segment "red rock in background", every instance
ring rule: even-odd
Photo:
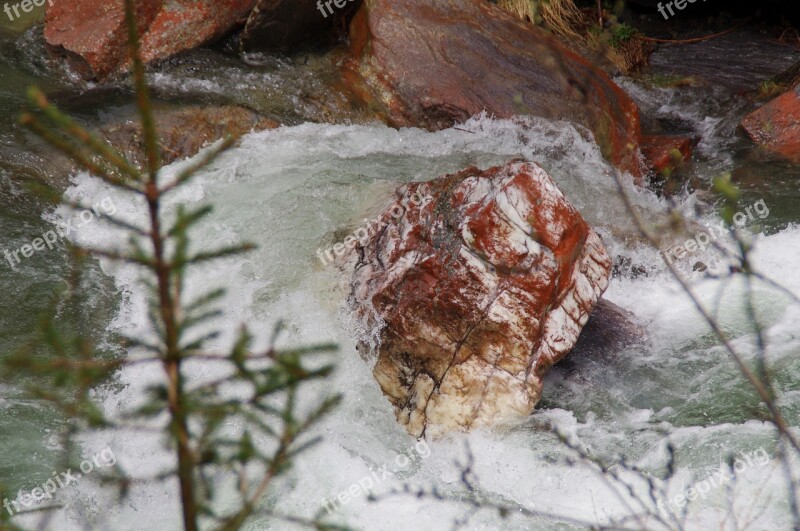
[[[44,36],[47,44],[53,52],[65,55],[72,66],[83,76],[90,79],[102,79],[114,72],[120,63],[127,59],[127,30],[125,22],[123,0],[62,0],[46,5]],[[146,28],[155,17],[161,7],[161,0],[136,0],[137,21],[140,28]]]
[[[76,70],[88,79],[102,80],[113,74],[124,70],[128,66],[127,45],[127,31],[124,19],[124,0],[61,0],[47,6],[44,35],[47,45],[56,53],[64,54]],[[252,10],[256,0],[136,0],[139,30],[142,35],[142,57],[147,62],[167,57],[214,41],[244,22]]]
[[[142,57],[147,62],[168,57],[215,41],[243,24],[254,7],[256,0],[164,0],[162,8],[145,33],[142,40]]]
[[[698,142],[699,138],[694,138],[679,136],[643,135],[641,139],[641,147],[642,153],[651,170],[659,174],[669,176],[683,164],[690,160],[694,149]]]
[[[574,207],[570,205],[544,170],[534,163],[517,161],[484,171],[474,168],[427,182],[403,186],[381,219],[388,224],[352,252],[356,261],[351,284],[351,303],[367,328],[379,330],[380,339],[374,376],[396,409],[398,419],[414,436],[438,435],[448,430],[490,425],[529,415],[540,398],[544,373],[572,349],[593,308],[608,285],[612,263],[599,237],[586,223]]]
[[[592,131],[605,157],[615,165],[639,178],[643,175],[639,149],[640,128],[638,107],[606,74],[563,46],[542,29],[519,20],[486,0],[365,0],[350,25],[352,59],[347,74],[349,85],[372,107],[382,109],[390,124],[396,126],[416,126],[434,129],[449,127],[483,111],[501,118],[523,114],[566,120],[586,126]]]
[[[767,150],[785,157],[794,162],[800,163],[800,84],[795,89],[790,90],[761,107],[744,118],[741,123],[742,128],[755,143]]]
[[[641,160],[639,112],[637,106],[606,74],[566,48],[539,27],[521,21],[486,0],[364,0],[350,25],[351,53],[344,70],[343,83],[333,84],[347,96],[355,96],[370,112],[394,126],[419,126],[434,130],[451,126],[483,111],[502,119],[524,114],[574,122],[590,129],[607,159],[642,183],[644,168]],[[360,2],[342,0],[344,7],[325,18],[312,0],[136,0],[143,60],[149,63],[214,41],[247,21],[241,40],[244,49],[285,49],[333,34],[333,26],[340,25]],[[102,80],[129,69],[122,0],[62,0],[47,8],[45,38],[51,50],[63,53],[86,78]]]

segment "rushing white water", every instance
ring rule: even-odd
[[[333,340],[340,345],[334,379],[311,393],[344,392],[344,403],[318,430],[324,442],[300,458],[266,501],[283,513],[310,516],[322,506],[322,499],[332,499],[387,465],[390,475],[372,483],[377,493],[409,483],[454,493],[462,489],[455,460],[466,461],[465,444],[472,450],[479,491],[494,501],[598,523],[627,514],[626,506],[588,466],[563,462],[569,453],[545,427],[556,425],[598,456],[623,455],[646,470],[658,472],[665,461],[665,432],[677,448],[677,474],[670,489],[673,496],[717,471],[730,453],[774,452],[771,426],[750,419],[755,400],[725,352],[717,346],[690,301],[669,278],[657,254],[640,243],[618,198],[612,175],[594,143],[570,125],[537,120],[497,121],[483,117],[438,133],[380,127],[304,125],[251,134],[172,199],[168,212],[179,203],[214,203],[216,213],[194,236],[206,248],[250,240],[260,246],[253,254],[203,267],[189,279],[189,296],[219,284],[229,287],[219,328],[231,331],[244,321],[264,344],[276,319],[286,320],[291,335],[285,343],[300,344]],[[430,178],[471,165],[487,167],[518,155],[541,163],[586,218],[601,231],[613,255],[623,254],[649,271],[647,276],[614,278],[606,297],[636,314],[651,336],[650,345],[578,363],[572,371],[556,368],[548,378],[542,406],[526,424],[454,437],[420,447],[395,423],[392,410],[354,347],[357,334],[341,311],[336,268],[320,264],[314,251],[339,240],[336,230],[351,230],[381,207],[397,184]],[[88,480],[63,496],[67,506],[56,520],[62,530],[65,516],[77,529],[87,517],[97,529],[175,529],[180,523],[175,485],[134,487],[130,498],[120,507]],[[339,507],[330,520],[365,529],[446,529],[469,511],[466,506],[406,496],[371,504],[362,493]],[[754,518],[752,529],[789,529],[784,480],[775,459],[752,459],[737,481],[734,506],[739,523]],[[768,331],[771,361],[779,367],[784,388],[796,387],[800,379],[798,323],[800,308],[773,289],[759,285],[755,295],[759,318]],[[680,266],[693,276],[698,297],[711,308],[719,298],[719,317],[747,360],[753,353],[753,334],[741,301],[742,284],[701,278],[688,263]],[[800,227],[757,239],[756,267],[800,295]],[[158,439],[136,434],[106,434],[85,442],[89,453],[110,445],[122,466],[140,475],[169,465]],[[114,327],[131,335],[147,334],[144,307],[133,269],[103,263],[124,296]],[[123,388],[103,392],[105,409],[113,414],[138,402],[142,388],[162,374],[136,366],[118,375]],[[79,175],[67,195],[92,203],[110,195],[120,216],[137,220],[142,206],[85,175]],[[691,505],[689,529],[717,529],[727,516],[726,488],[719,486]],[[493,511],[481,511],[469,518],[469,529],[555,529],[557,524],[512,513],[503,519]],[[85,243],[113,245],[120,240],[117,231],[96,223],[82,227],[76,237]],[[653,194],[628,189],[648,219],[656,219],[664,205]],[[796,416],[800,408],[800,392],[786,394],[784,406]],[[252,529],[288,529],[287,523],[257,521]],[[397,453],[411,453],[417,459],[397,472]],[[215,367],[191,367],[193,379],[214,375]],[[220,347],[230,344],[231,333],[217,340]],[[182,165],[177,163],[164,171],[174,174]]]

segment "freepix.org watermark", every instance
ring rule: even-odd
[[[59,490],[77,484],[83,475],[89,474],[97,468],[105,468],[114,466],[117,461],[111,447],[107,447],[89,459],[83,460],[80,464],[80,474],[69,469],[65,472],[53,472],[51,477],[41,485],[29,491],[19,490],[16,500],[3,499],[3,506],[8,512],[12,516],[32,506],[54,498],[54,494]]]
[[[675,246],[669,249],[660,251],[670,265],[676,260],[681,260],[692,254],[705,251],[710,246],[721,236],[728,232],[723,227],[709,227],[704,231],[698,232],[694,237],[687,240],[684,244]],[[736,227],[741,228],[754,221],[757,215],[759,219],[763,219],[769,216],[770,211],[763,198],[745,209],[734,214],[733,218],[733,222]]]
[[[666,504],[662,500],[657,503],[658,508],[663,514],[668,514],[667,509],[674,514],[689,502],[697,500],[698,498],[705,499],[712,489],[718,488],[733,481],[734,477],[729,467],[720,466],[720,470],[687,488],[681,493],[669,499]],[[762,446],[753,452],[740,454],[734,461],[732,465],[734,471],[739,474],[754,466],[765,466],[770,462],[771,457]]]
[[[57,222],[55,230],[50,230],[44,233],[41,237],[33,239],[30,244],[26,244],[13,251],[4,250],[4,257],[13,270],[21,262],[20,254],[23,258],[30,258],[36,251],[43,251],[46,247],[51,250],[56,242],[82,227],[90,223],[103,215],[115,215],[116,207],[110,197],[105,197],[102,201],[92,206],[90,210],[83,210],[65,222]]]
[[[335,496],[331,499],[323,499],[322,503],[328,513],[331,514],[335,511],[337,506],[345,505],[361,495],[368,495],[372,489],[388,478],[400,471],[406,469],[411,463],[421,459],[425,459],[431,455],[431,450],[424,439],[416,443],[408,452],[399,454],[395,457],[394,466],[390,469],[390,464],[385,464],[379,469],[373,471]]]
[[[329,15],[334,13],[333,7],[330,5],[332,4],[339,9],[343,9],[348,2],[352,2],[356,0],[318,0],[317,5],[318,9],[322,14],[324,18],[327,18]]]
[[[411,204],[416,207],[423,206],[434,200],[431,195],[424,196],[418,192],[414,192],[411,196],[403,198],[402,205],[396,204],[389,209],[388,216],[384,215],[370,221],[364,218],[366,225],[359,228],[351,235],[347,236],[344,241],[331,246],[324,250],[319,248],[316,250],[316,254],[320,261],[325,265],[344,255],[347,251],[353,249],[359,242],[363,247],[367,244],[372,236],[380,233],[389,223],[396,222],[402,217]]]
[[[669,18],[665,11],[665,7],[669,12],[670,16],[674,16],[675,14],[672,8],[673,3],[676,9],[682,10],[686,8],[688,4],[694,3],[698,0],[675,0],[667,2],[665,6],[661,1],[657,7],[658,11],[664,16],[665,20]],[[704,2],[707,0],[703,0]]]
[[[13,3],[4,3],[3,10],[12,22],[16,19],[22,16],[20,10],[24,13],[30,13],[34,7],[41,7],[47,2],[51,7],[55,0],[22,0],[21,2]],[[13,10],[13,16],[11,15]]]

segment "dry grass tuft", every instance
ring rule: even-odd
[[[574,0],[498,0],[498,6],[510,12],[519,18],[547,28],[555,34],[592,52],[599,53],[623,73],[627,74],[646,62],[650,51],[646,43],[637,37],[635,33],[627,36],[623,39],[616,38],[608,32],[614,32],[619,26],[612,26],[611,30],[599,28],[595,22],[575,5]]]
[[[555,33],[569,39],[581,39],[576,29],[585,25],[583,13],[577,8],[572,0],[499,0],[498,5],[520,18],[538,24],[543,23]]]
[[[624,74],[629,74],[642,65],[646,64],[654,46],[641,39],[635,34],[621,40],[609,39],[607,35],[589,32],[581,42],[591,50],[600,53]]]
[[[536,23],[538,23],[537,17],[539,4],[539,1],[533,0],[498,0],[498,6],[513,14],[523,20],[527,20]]]

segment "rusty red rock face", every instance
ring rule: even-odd
[[[54,52],[64,54],[75,68],[86,78],[102,80],[111,75],[125,70],[128,64],[127,33],[124,18],[124,0],[61,0],[47,7],[44,35],[48,45]],[[136,0],[138,26],[142,35],[142,58],[147,62],[168,57],[214,41],[244,22],[257,0]]]
[[[127,57],[127,32],[125,22],[123,0],[106,1],[90,0],[64,0],[47,6],[44,33],[45,41],[52,50],[65,55],[74,68],[86,78],[101,79],[112,73]],[[161,6],[161,0],[136,0],[137,22],[140,28],[145,28],[152,22]]]
[[[651,170],[659,174],[669,175],[691,159],[694,148],[700,139],[682,136],[643,135],[641,141],[641,148],[643,155]]]
[[[545,171],[534,163],[518,161],[484,171],[473,168],[425,183],[411,184],[399,190],[397,200],[383,214],[388,218],[392,209],[403,208],[403,215],[383,229],[364,246],[354,249],[358,257],[352,279],[351,303],[366,326],[381,329],[374,376],[395,408],[398,420],[415,436],[437,436],[449,430],[491,425],[529,415],[541,396],[542,378],[548,369],[572,349],[594,306],[608,285],[612,263],[601,241],[559,191]],[[406,200],[414,195],[433,198],[422,202]]]
[[[776,98],[750,114],[742,120],[741,126],[754,142],[769,151],[782,156],[794,162],[800,163],[800,84],[793,89]]]
[[[147,62],[168,57],[187,50],[215,41],[246,21],[255,4],[255,0],[164,0],[162,8],[145,33],[141,43],[143,59]]]
[[[608,161],[640,179],[643,173],[639,151],[640,128],[638,107],[607,75],[564,47],[540,28],[518,20],[486,0],[366,0],[350,26],[352,60],[348,67],[348,79],[352,87],[372,108],[381,108],[391,125],[425,127],[429,129],[445,128],[483,111],[501,118],[524,114],[571,121],[590,128]]]

